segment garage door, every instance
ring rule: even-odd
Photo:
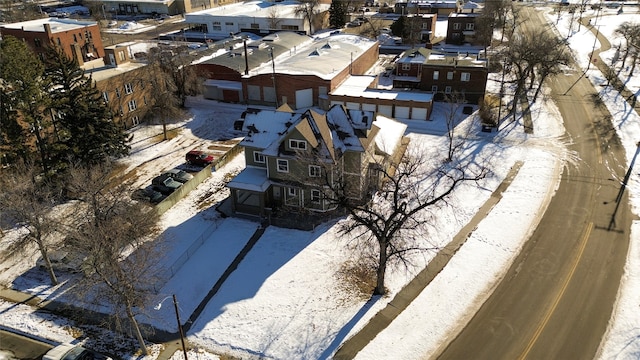
[[[360,105],[359,103],[351,102],[347,102],[346,104],[346,108],[349,109],[359,110],[360,109]]]
[[[411,119],[420,120],[427,120],[427,109],[425,108],[412,108]]]
[[[247,91],[248,99],[251,100],[261,101],[260,91],[260,87],[256,85],[248,85],[247,87]]]
[[[376,104],[362,104],[362,110],[367,111],[376,111]]]
[[[296,91],[296,108],[298,109],[302,108],[311,107],[313,106],[313,89],[303,89],[305,90],[300,90]]]
[[[380,105],[378,108],[378,113],[387,117],[392,117],[392,106],[390,105]]]
[[[408,107],[395,106],[395,118],[408,119],[409,117],[410,108]]]

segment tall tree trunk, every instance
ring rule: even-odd
[[[387,262],[387,250],[388,240],[379,240],[379,262],[377,270],[376,279],[376,287],[374,290],[374,295],[384,295],[386,292],[385,285],[385,277]]]
[[[35,239],[42,257],[45,263],[46,268],[50,278],[51,284],[54,286],[58,285],[59,283],[56,276],[54,271],[49,257],[45,246],[42,240],[40,239]]]
[[[149,352],[147,348],[136,320],[135,319],[130,302],[127,299],[126,308],[127,315],[134,329],[137,340],[139,341],[140,347],[144,355],[149,355]]]

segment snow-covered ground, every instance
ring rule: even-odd
[[[427,264],[434,254],[427,252],[415,257],[413,269],[394,269],[388,276],[389,295],[369,301],[354,294],[340,269],[353,255],[349,239],[340,236],[333,221],[309,232],[270,227],[198,318],[187,335],[189,342],[200,349],[199,358],[205,358],[202,349],[244,358],[305,359],[329,358],[342,342],[357,331]],[[451,205],[440,212],[434,225],[439,231],[428,235],[430,244],[442,246],[465,224],[499,184],[516,161],[521,160],[525,163],[500,202],[480,225],[447,267],[398,318],[357,356],[362,359],[378,358],[403,359],[421,358],[440,346],[459,329],[487,295],[537,223],[540,211],[553,194],[563,162],[567,159],[561,136],[563,132],[561,118],[552,103],[539,101],[533,110],[536,119],[534,135],[525,135],[519,123],[506,124],[498,134],[481,133],[469,118],[459,128],[472,127],[475,131],[467,151],[477,157],[491,158],[492,174],[479,186],[461,186],[452,197]],[[177,294],[183,321],[189,316],[257,225],[245,220],[220,218],[212,207],[228,193],[214,191],[225,173],[236,171],[245,165],[241,156],[220,170],[162,217],[165,230],[164,245],[173,249],[163,261],[169,265],[203,234],[209,234],[197,253],[168,280],[149,309],[172,294]],[[154,171],[176,165],[176,158],[166,154],[183,153],[186,148],[222,137],[232,137],[231,125],[243,107],[198,99],[189,99],[194,118],[179,125],[180,136],[169,141],[157,143],[152,135],[159,132],[157,127],[140,128],[135,134],[133,154],[125,161],[131,170],[153,159],[165,159],[150,167]],[[633,358],[640,350],[638,339],[640,324],[637,308],[640,298],[638,232],[635,224],[627,269],[610,329],[601,349],[600,358]],[[26,306],[0,302],[0,325],[23,330],[54,341],[72,341],[74,333],[64,328],[73,322],[35,311]],[[42,297],[52,294],[63,297],[65,284],[55,288],[47,287],[45,274],[33,268],[37,255],[31,254],[15,264],[1,266],[0,282]],[[433,152],[432,159],[442,158],[441,149],[445,145],[443,119],[448,105],[437,103],[432,122],[408,121],[411,146]],[[603,89],[602,95],[611,112],[630,159],[635,152],[640,124],[640,118],[611,90]],[[139,320],[172,332],[176,321],[170,304],[164,302],[159,311],[151,310]],[[569,39],[578,59],[584,68],[594,37],[583,28]],[[640,188],[638,176],[634,173],[628,185],[636,213]],[[500,226],[501,218],[517,212],[520,223],[512,223],[509,231]],[[600,31],[616,26],[617,16],[604,16]],[[587,76],[600,85],[604,77],[592,68]],[[558,25],[560,34],[568,33],[567,16]],[[0,241],[4,244],[18,233],[13,229]],[[202,208],[201,198],[206,198],[209,206]]]

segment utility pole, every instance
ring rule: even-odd
[[[177,299],[175,294],[173,294],[173,299],[178,327],[181,341],[182,348],[184,355],[185,360],[187,360],[188,359],[187,354],[185,343],[184,334],[179,315]]]
[[[275,101],[276,109],[279,107],[278,100],[276,85],[275,72],[275,65],[273,51],[273,47],[269,47],[269,51],[272,63],[272,77],[274,92]]]

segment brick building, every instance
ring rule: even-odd
[[[122,124],[127,128],[135,126],[144,119],[153,106],[153,97],[150,91],[158,91],[153,82],[153,78],[146,63],[132,59],[130,47],[133,43],[124,43],[105,48],[106,54],[104,58],[84,64],[85,74],[91,77],[102,94],[105,102],[110,109],[114,120]]]
[[[484,96],[488,73],[487,60],[473,54],[446,54],[423,48],[407,50],[396,63],[395,76],[393,83],[394,88],[411,88],[433,92],[435,100],[442,100],[447,95],[455,93],[463,96],[468,103],[476,104]]]
[[[286,103],[295,109],[317,106],[320,98],[325,97],[352,74],[362,74],[374,65],[378,58],[378,43],[358,36],[340,34],[317,40],[292,32],[279,32],[247,45],[247,49],[240,47],[206,61],[197,65],[203,73],[207,74],[209,80],[205,83],[205,97],[217,100],[279,106]]]
[[[477,44],[476,33],[476,20],[481,14],[476,12],[474,13],[451,13],[448,17],[448,23],[446,39],[446,43],[460,45],[464,43]]]
[[[48,45],[52,43],[60,46],[68,57],[72,59],[76,59],[81,66],[84,63],[104,56],[104,50],[99,28],[96,22],[88,21],[80,21],[72,19],[45,18],[40,19],[11,24],[7,24],[0,26],[0,33],[4,36],[13,36],[26,42],[27,45],[42,59]]]

